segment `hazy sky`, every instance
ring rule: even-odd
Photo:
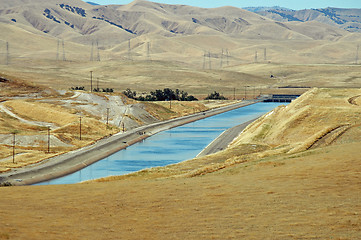
[[[269,6],[278,6],[285,7],[297,10],[301,9],[334,7],[345,8],[361,8],[361,0],[153,0],[152,2],[164,3],[171,4],[181,4],[186,5],[197,6],[207,8],[211,8],[225,6],[233,6],[241,8],[246,7]],[[111,4],[127,4],[133,1],[131,0],[84,0],[104,5]]]

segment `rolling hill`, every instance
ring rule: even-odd
[[[144,59],[151,54],[152,59],[178,61],[189,63],[196,58],[201,62],[204,55],[220,62],[223,58],[230,57],[238,63],[254,61],[255,50],[262,51],[266,47],[281,62],[289,62],[293,51],[306,43],[307,49],[297,53],[302,61],[313,62],[320,62],[320,56],[324,61],[339,62],[350,62],[354,60],[355,42],[361,36],[357,33],[351,33],[335,26],[316,21],[308,22],[299,21],[287,22],[276,21],[252,12],[233,7],[224,7],[212,9],[207,9],[181,5],[169,5],[141,0],[137,0],[127,5],[92,5],[79,0],[52,0],[48,1],[40,0],[29,1],[25,0],[3,0],[0,5],[0,27],[5,34],[0,37],[0,54],[5,55],[5,41],[11,45],[11,55],[15,57],[30,56],[48,59],[60,54],[64,51],[74,60],[84,60],[89,59],[100,51],[102,59],[127,58]],[[338,59],[330,56],[327,52],[314,58],[307,53],[314,52],[313,48],[335,43],[333,48],[345,48],[344,42],[353,47],[348,47]],[[65,42],[65,51],[61,42]]]
[[[344,29],[351,32],[361,32],[361,9],[353,9],[331,8],[332,7],[321,9],[306,9],[297,11],[289,9],[276,7],[272,8],[246,8],[249,10],[257,13],[268,18],[283,22],[295,21],[304,22],[315,21]]]

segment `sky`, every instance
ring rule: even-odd
[[[196,6],[206,8],[210,8],[226,6],[232,6],[241,8],[248,7],[255,7],[264,6],[268,7],[275,6],[279,6],[288,8],[296,10],[304,9],[319,8],[334,7],[341,8],[361,8],[361,0],[152,0],[152,2],[164,3],[169,4],[180,4],[185,5]],[[121,5],[130,3],[133,0],[84,0],[104,5],[113,4],[121,4]]]

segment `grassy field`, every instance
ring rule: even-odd
[[[263,161],[235,165],[202,177],[184,178],[139,179],[112,182],[55,186],[41,186],[6,188],[1,188],[0,235],[2,239],[37,239],[41,238],[54,239],[119,239],[119,236],[126,239],[267,239],[360,239],[361,222],[360,217],[360,163],[357,143],[326,148],[288,157],[276,157]]]

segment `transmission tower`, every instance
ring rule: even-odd
[[[229,64],[229,57],[230,55],[228,49],[226,49],[226,53],[227,67]]]
[[[264,61],[267,61],[267,50],[268,49],[264,48]]]
[[[133,59],[132,60],[131,48],[131,41],[129,38],[128,43],[128,58],[131,62]]]
[[[206,51],[204,51],[203,58],[203,69],[205,69],[206,61]]]
[[[209,68],[210,69],[212,69],[211,60],[211,52],[208,52]]]
[[[356,59],[355,63],[358,64],[359,54],[359,43],[357,46],[356,55]]]
[[[6,65],[9,65],[10,61],[9,47],[9,43],[7,41],[6,44]]]
[[[64,40],[62,40],[62,44],[63,56],[63,61],[66,61],[65,52],[65,47]]]
[[[57,47],[56,60],[57,62],[59,59],[59,51],[60,45],[60,41],[58,38],[57,43]]]
[[[147,60],[150,61],[151,61],[150,52],[150,42],[147,42]]]
[[[224,50],[222,47],[221,60],[220,66],[222,69],[223,65],[223,60]]]
[[[90,60],[91,61],[95,60],[93,58],[94,45],[94,41],[92,41],[91,49]]]
[[[97,61],[100,61],[100,57],[99,46],[98,40],[96,41],[97,53]]]

